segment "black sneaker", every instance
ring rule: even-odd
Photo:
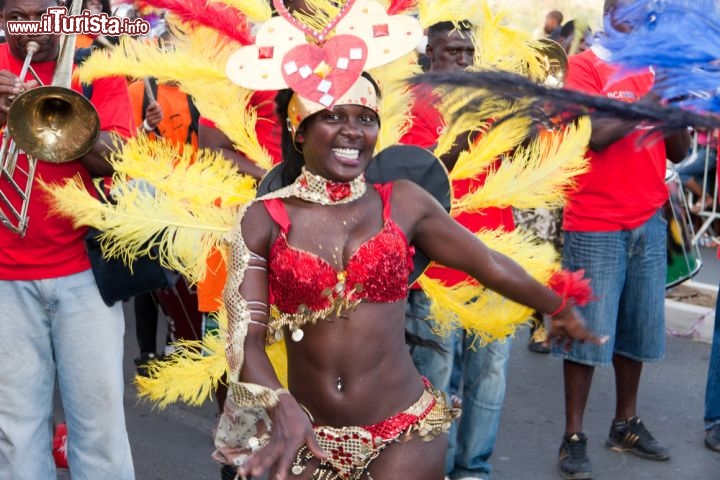
[[[239,480],[241,477],[237,474],[235,468],[229,465],[224,465],[221,470],[221,480]],[[246,476],[242,478],[251,478]]]
[[[626,420],[612,423],[609,435],[605,445],[612,450],[620,452],[628,452],[640,457],[652,460],[660,461],[670,459],[669,448],[665,445],[659,443],[645,427],[642,421],[636,415]]]
[[[592,479],[592,468],[587,453],[587,438],[585,434],[581,432],[564,436],[559,451],[559,463],[558,463],[560,474],[565,480]]]
[[[157,355],[153,352],[142,352],[140,357],[134,359],[134,362],[137,368],[136,369],[138,375],[142,376],[149,377],[149,364],[154,361],[158,359]]]
[[[714,451],[720,452],[720,424],[716,424],[708,430],[707,430],[705,439],[705,443],[706,447]]]

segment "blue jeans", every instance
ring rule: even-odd
[[[716,303],[714,331],[708,372],[705,401],[705,428],[708,429],[720,423],[720,295]]]
[[[640,362],[656,361],[662,359],[665,347],[664,312],[665,283],[667,264],[667,252],[666,245],[667,223],[659,210],[643,224],[634,229],[605,232],[564,232],[563,266],[571,270],[585,269],[585,277],[589,278],[595,300],[578,309],[585,321],[588,329],[599,335],[609,335],[609,341],[603,345],[574,342],[569,352],[565,353],[560,345],[553,345],[553,353],[574,362],[592,366],[609,366],[615,353]]]
[[[474,346],[472,337],[466,336],[462,330],[457,330],[447,337],[439,337],[432,332],[432,320],[429,315],[429,300],[426,294],[419,290],[411,290],[406,311],[406,328],[420,337],[437,342],[446,352],[441,353],[427,347],[412,347],[411,354],[418,371],[429,379],[434,386],[448,394],[452,393],[450,387],[453,376],[460,372],[460,391],[463,402],[462,413],[458,423],[452,426],[446,463],[446,472],[451,478],[468,476],[485,479],[491,471],[489,459],[494,449],[505,395],[507,370],[512,339],[492,342],[482,347]],[[460,363],[454,359],[457,348],[461,350]]]
[[[53,394],[56,373],[68,429],[67,455],[73,480],[133,480],[134,473],[123,408],[124,381],[122,368],[124,321],[121,303],[108,308],[100,297],[92,272],[88,271],[64,277],[33,281],[0,281],[0,298],[4,299],[0,313],[0,480],[56,480],[55,466],[51,453]]]

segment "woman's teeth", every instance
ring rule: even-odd
[[[359,156],[359,149],[337,148],[333,148],[332,150],[337,157],[349,160],[356,160]]]

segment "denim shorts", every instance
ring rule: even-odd
[[[563,252],[563,266],[571,270],[585,269],[585,277],[590,278],[595,299],[586,306],[578,308],[588,328],[599,335],[608,335],[610,340],[604,345],[582,344],[575,342],[566,354],[557,346],[553,347],[553,354],[578,363],[594,366],[611,365],[613,354],[619,354],[638,361],[647,362],[660,360],[664,356],[665,344],[665,331],[664,308],[667,255],[666,245],[667,223],[660,210],[645,223],[634,229],[608,232],[565,232]]]

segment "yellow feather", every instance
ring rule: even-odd
[[[231,162],[226,160],[220,153],[203,149],[197,152],[186,148],[180,153],[172,143],[163,139],[153,140],[144,135],[138,135],[119,146],[111,155],[111,162],[117,174],[115,178],[129,178],[145,180],[161,192],[170,196],[177,196],[179,202],[195,204],[216,204],[225,207],[234,207],[246,203],[255,197],[255,180],[248,176],[240,174]]]
[[[448,152],[452,149],[460,135],[466,135],[473,130],[479,129],[479,120],[475,115],[471,116],[467,115],[455,116],[450,115],[449,108],[445,108],[445,104],[451,105],[451,108],[459,107],[460,103],[465,104],[466,100],[458,91],[450,94],[446,99],[441,93],[439,97],[443,99],[438,106],[438,110],[442,116],[444,127],[438,138],[434,152],[435,156],[440,157]],[[452,121],[446,121],[452,118]]]
[[[435,321],[434,328],[436,334],[443,336],[458,328],[464,328],[468,334],[477,337],[481,344],[498,339],[502,339],[512,334],[517,326],[526,322],[532,313],[531,309],[510,301],[493,292],[465,284],[452,287],[448,287],[437,281],[421,277],[420,284],[423,289],[431,299],[430,316]]]
[[[225,339],[214,335],[207,335],[203,341],[182,341],[175,343],[176,347],[172,354],[165,356],[162,361],[156,361],[148,364],[148,377],[136,375],[135,382],[138,389],[138,395],[155,403],[161,408],[165,408],[169,404],[181,401],[193,406],[199,406],[203,404],[220,383],[227,372],[227,364],[224,353]]]
[[[431,317],[436,320],[436,333],[443,336],[460,327],[476,337],[481,344],[513,334],[517,326],[526,322],[532,313],[532,309],[516,303],[478,285],[463,283],[449,288],[436,280],[421,276],[419,283],[431,300]],[[538,243],[532,234],[521,231],[506,232],[499,230],[484,230],[476,235],[489,247],[513,258],[534,278],[543,283],[547,282],[553,272],[560,268],[557,264],[557,254],[551,245]]]
[[[209,61],[207,56],[201,57],[189,55],[186,50],[177,47],[163,51],[154,43],[132,38],[128,36],[123,36],[119,45],[111,50],[97,50],[81,66],[76,69],[76,73],[81,82],[88,83],[98,78],[109,76],[123,76],[134,78],[155,77],[160,82],[182,81],[188,78],[196,78],[211,84],[218,82],[228,82],[224,69],[224,65],[221,69],[215,62]]]
[[[321,31],[329,24],[332,19],[336,18],[339,12],[342,3],[332,0],[307,0],[305,2],[307,13],[296,10],[291,14],[302,23],[316,31]]]
[[[159,191],[154,196],[145,188],[133,186],[116,177],[113,186],[113,197],[117,204],[104,203],[94,198],[87,192],[79,178],[73,178],[63,184],[42,185],[52,196],[55,210],[73,219],[75,225],[91,225],[104,232],[99,238],[104,255],[108,257],[120,258],[129,266],[135,258],[145,255],[158,256],[162,266],[181,273],[194,283],[206,275],[206,259],[211,251],[221,245],[223,235],[231,230],[237,217],[237,208],[224,208],[213,205],[178,201],[177,196],[169,196]]]
[[[382,120],[376,150],[379,151],[389,146],[397,144],[410,127],[411,123],[411,117],[412,95],[405,82],[412,76],[422,71],[417,61],[417,55],[414,51],[410,53],[389,64],[369,71],[370,75],[377,81],[383,93],[379,107]]]
[[[480,10],[484,1],[482,0],[459,1],[455,0],[419,0],[418,5],[418,18],[423,28],[426,28],[437,23],[447,21],[457,22],[467,20],[476,25],[480,20]]]
[[[462,134],[466,134],[471,131],[486,131],[488,119],[502,117],[510,112],[508,103],[495,97],[483,102],[471,112],[457,113],[463,110],[468,102],[481,92],[465,88],[450,88],[444,87],[436,89],[437,94],[441,101],[437,108],[444,119],[452,119],[452,121],[444,121],[445,127],[439,137],[434,153],[439,157],[450,151],[458,138]],[[515,146],[507,140],[508,150]]]
[[[482,134],[476,144],[471,145],[469,149],[461,152],[455,165],[449,175],[452,180],[471,178],[475,177],[478,172],[482,172],[498,158],[502,155],[510,151],[526,137],[531,121],[528,117],[513,117],[493,127]]]
[[[211,249],[218,247],[224,234],[230,230],[236,221],[237,207],[255,197],[254,179],[238,174],[232,165],[215,152],[201,151],[194,157],[188,148],[180,155],[170,144],[159,141],[151,141],[142,136],[126,142],[111,158],[116,173],[112,187],[115,205],[100,202],[90,195],[78,178],[64,185],[45,186],[52,193],[56,207],[64,213],[72,216],[76,224],[92,225],[105,232],[102,241],[103,252],[108,256],[122,257],[127,263],[138,256],[151,253],[159,247],[161,263],[170,269],[179,271],[193,281],[205,277],[205,260]],[[137,180],[144,180],[155,187],[155,195],[142,188],[133,187],[124,180],[129,176]]]
[[[228,365],[225,353],[227,338],[228,319],[226,310],[221,307],[216,316],[219,327],[217,335],[205,335],[202,341],[180,341],[173,344],[175,350],[161,361],[151,363],[148,370],[148,377],[136,376],[135,381],[139,396],[149,400],[161,408],[173,403],[180,401],[196,406],[202,405],[223,380],[228,371]],[[283,386],[287,387],[287,355],[284,341],[280,341],[266,347],[266,351],[278,377]]]
[[[583,117],[576,126],[569,126],[565,132],[554,133],[539,136],[528,147],[520,147],[493,172],[489,174],[483,186],[460,199],[453,199],[452,211],[473,211],[492,206],[500,207],[513,206],[518,208],[557,207],[562,205],[567,192],[574,184],[574,177],[586,171],[588,167],[585,154],[590,135],[590,121]]]
[[[257,106],[253,107],[250,103],[253,92],[226,81],[209,86],[200,80],[187,80],[182,83],[185,89],[192,92],[196,105],[205,117],[213,121],[218,129],[222,131],[233,143],[234,148],[241,152],[249,159],[265,170],[269,170],[272,166],[272,160],[266,148],[260,144],[256,131],[256,125],[258,121],[270,121],[270,119],[258,117],[257,112]]]
[[[92,55],[78,71],[80,81],[89,82],[96,78],[109,75],[125,75],[133,77],[155,77],[161,82],[177,82],[182,90],[192,97],[200,112],[226,134],[236,148],[265,170],[272,166],[272,161],[266,149],[260,145],[255,129],[257,115],[254,108],[248,107],[252,92],[230,82],[225,73],[225,63],[230,54],[238,48],[238,43],[230,42],[213,30],[205,28],[194,28],[185,34],[179,33],[177,45],[172,49],[162,51],[154,44],[124,37],[119,47],[111,51]]]
[[[507,11],[499,8],[492,10],[486,2],[482,2],[482,19],[477,25],[473,38],[476,47],[474,64],[473,69],[498,69],[526,76],[535,79],[544,78],[544,70],[540,61],[537,48],[540,44],[531,37],[529,33],[508,26]]]
[[[257,114],[257,106],[252,107],[250,103],[253,92],[232,83],[225,75],[225,67],[228,58],[240,45],[224,41],[222,36],[207,28],[199,28],[191,31],[181,39],[182,50],[189,56],[203,58],[218,71],[222,73],[220,80],[210,83],[203,78],[188,76],[178,80],[183,90],[192,96],[196,105],[203,116],[213,121],[216,125],[232,142],[235,148],[262,168],[269,170],[272,166],[272,160],[266,149],[260,144],[255,128],[258,121],[273,121],[275,119],[259,118]],[[214,49],[207,45],[217,45]]]
[[[208,0],[211,2],[221,3],[240,10],[250,21],[258,23],[267,21],[271,18],[272,12],[270,4],[267,0]]]
[[[112,206],[109,206],[99,201],[88,191],[82,179],[79,175],[74,177],[67,179],[64,184],[48,184],[40,178],[36,178],[39,187],[47,191],[53,198],[53,211],[71,218],[75,227],[82,226],[93,225],[107,213],[111,211]]]

